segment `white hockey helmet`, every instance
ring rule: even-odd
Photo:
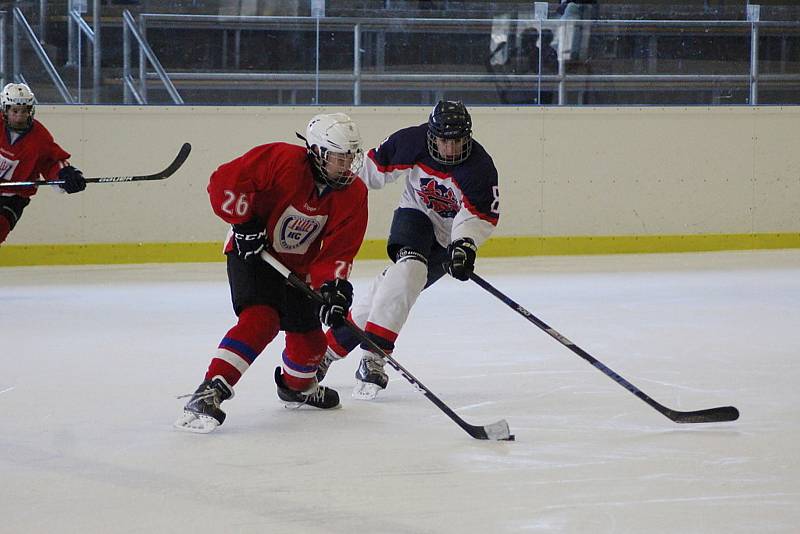
[[[23,83],[10,83],[5,86],[0,94],[0,105],[3,115],[7,123],[7,118],[6,114],[10,106],[19,105],[28,106],[30,111],[28,122],[28,127],[31,124],[35,110],[35,98],[33,93],[29,87]]]
[[[363,163],[363,151],[361,147],[361,137],[358,128],[349,116],[343,113],[318,114],[308,122],[305,139],[308,152],[316,173],[319,179],[335,189],[343,188],[353,182]]]
[[[10,83],[5,86],[0,94],[0,102],[4,111],[11,105],[22,105],[29,106],[32,110],[36,101],[33,93],[29,87],[23,83]]]

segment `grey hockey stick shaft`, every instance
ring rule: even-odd
[[[423,393],[428,399],[471,436],[476,439],[489,440],[514,441],[514,435],[510,434],[508,423],[503,420],[484,426],[478,426],[469,424],[460,417],[397,361],[393,356],[388,354],[378,346],[356,325],[347,319],[345,324],[350,331],[363,343],[369,346],[371,350],[382,357],[396,370],[419,391]],[[288,280],[290,284],[318,303],[324,303],[323,298],[301,279],[293,273],[266,250],[261,252],[261,258],[275,269]]]
[[[498,290],[488,282],[473,272],[470,277],[474,282],[496,297],[526,319],[534,324],[560,343],[582,358],[643,401],[673,421],[679,423],[706,423],[732,421],[738,419],[739,411],[733,406],[718,407],[694,411],[679,411],[668,408],[653,399],[627,380],[609,368],[582,349],[530,312]]]
[[[95,183],[110,183],[131,182],[161,180],[168,178],[178,170],[186,160],[191,150],[191,145],[188,143],[184,143],[173,161],[163,170],[153,174],[145,175],[120,176],[85,178],[86,184]],[[16,182],[8,181],[0,181],[0,188],[15,187],[23,187],[53,185],[61,185],[65,183],[64,180],[57,180],[49,181],[40,180],[36,181],[20,181]]]

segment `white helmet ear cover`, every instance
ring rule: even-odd
[[[359,129],[349,116],[343,113],[318,114],[309,121],[306,131],[306,143],[317,170],[324,181],[333,187],[344,187],[353,181],[363,162],[363,154]],[[329,153],[345,156],[350,155],[354,156],[349,168],[332,174],[326,170],[326,160]],[[314,145],[319,149],[313,150]]]

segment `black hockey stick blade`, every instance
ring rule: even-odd
[[[188,157],[191,150],[191,143],[184,143],[173,161],[163,171],[148,175],[119,176],[111,177],[103,177],[85,178],[86,183],[111,183],[130,182],[160,180],[166,179],[172,175],[181,167]],[[24,181],[18,182],[0,181],[0,188],[7,187],[22,187],[52,185],[60,185],[64,184],[64,180],[45,181],[41,180],[37,181]]]
[[[694,411],[679,411],[668,409],[663,413],[674,422],[681,423],[709,423],[734,421],[738,419],[740,415],[738,409],[732,406],[727,406]]]
[[[469,276],[474,282],[549,335],[567,348],[656,410],[673,421],[679,423],[708,423],[733,421],[739,418],[739,412],[736,408],[731,406],[721,407],[685,412],[673,410],[659,403],[623,377],[598,360],[564,336],[500,291],[484,279],[473,272]]]
[[[471,436],[475,439],[505,441],[514,441],[515,437],[510,432],[508,424],[504,419],[485,426],[478,426],[467,423],[406,369],[391,355],[385,352],[355,324],[348,320],[344,323],[352,333],[363,343],[369,346],[371,350],[386,360],[388,364],[396,370],[416,389],[422,393],[443,412]],[[287,268],[276,258],[264,250],[261,254],[261,258],[288,280],[290,284],[318,303],[323,303],[323,298],[301,279]]]

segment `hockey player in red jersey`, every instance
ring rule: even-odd
[[[60,179],[66,182],[60,186],[55,186],[68,193],[74,193],[84,190],[86,186],[85,180],[81,172],[67,163],[70,155],[59,146],[44,125],[34,118],[35,110],[35,95],[25,83],[9,83],[3,89],[0,98],[2,133],[0,133],[0,180],[11,181],[34,181],[42,177],[46,180]],[[9,187],[0,189],[0,245],[4,242],[19,220],[25,207],[30,203],[30,199],[37,191],[36,187]]]
[[[364,183],[355,178],[363,159],[360,135],[355,123],[344,113],[318,115],[311,119],[306,130],[305,147],[283,143],[272,143],[256,147],[240,157],[220,166],[211,176],[208,190],[213,211],[232,226],[226,245],[228,275],[233,305],[238,321],[222,339],[201,384],[185,406],[183,415],[174,423],[179,429],[203,433],[211,431],[224,422],[225,414],[220,408],[221,402],[233,396],[233,386],[281,329],[286,333],[281,366],[274,369],[278,397],[289,405],[328,409],[340,406],[336,390],[318,385],[315,374],[327,346],[320,322],[330,326],[342,324],[352,302],[352,287],[348,280],[353,261],[365,234],[367,222],[367,191]],[[289,286],[285,278],[259,257],[265,247],[286,266],[320,292],[326,303],[319,307],[300,292]]]
[[[400,331],[420,293],[447,273],[459,280],[467,281],[473,268],[477,249],[493,232],[499,220],[499,199],[497,171],[491,158],[482,146],[472,138],[472,120],[463,102],[440,101],[431,112],[428,123],[402,129],[392,134],[377,148],[369,151],[361,177],[371,189],[381,188],[387,183],[402,179],[406,182],[394,215],[387,246],[388,255],[393,263],[376,278],[368,292],[361,294],[352,307],[352,319],[386,353],[392,353]],[[385,359],[362,344],[364,350],[356,376],[355,398],[371,400],[388,384],[388,378],[384,370]],[[358,340],[348,328],[340,326],[327,331],[329,348],[316,376],[321,381],[332,362],[342,358],[358,346]]]

